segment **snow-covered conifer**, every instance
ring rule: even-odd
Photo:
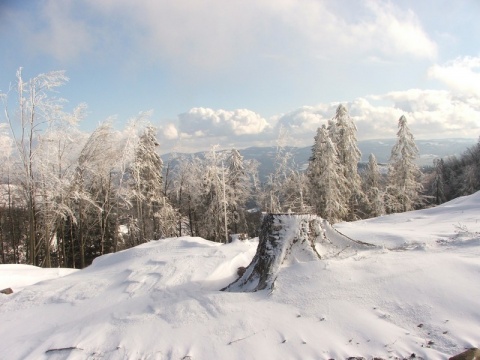
[[[367,209],[369,217],[376,217],[385,214],[384,193],[381,189],[381,176],[375,155],[370,153],[368,165],[365,172],[364,183],[364,192],[368,202]]]
[[[364,199],[364,195],[361,188],[361,179],[358,170],[358,164],[361,157],[361,153],[358,147],[356,138],[357,128],[349,114],[347,108],[341,104],[336,108],[336,113],[333,119],[333,124],[330,124],[330,137],[337,148],[338,157],[345,179],[348,184],[343,195],[348,203],[349,213],[346,220],[356,220],[359,216],[359,205]]]
[[[323,125],[322,127],[318,128],[307,171],[307,175],[310,181],[311,191],[310,200],[317,214],[331,222],[336,222],[345,218],[348,213],[348,209],[345,197],[347,184],[344,176],[343,169],[339,161],[336,148],[329,136],[327,128]]]
[[[444,176],[445,168],[443,159],[435,159],[433,163],[434,167],[434,176],[433,180],[431,184],[431,192],[435,200],[435,204],[439,205],[446,201],[445,192],[445,183]]]
[[[406,117],[402,115],[399,119],[398,124],[397,141],[392,149],[389,165],[388,180],[388,198],[387,207],[390,212],[403,212],[413,210],[422,203],[422,199],[421,192],[423,187],[420,181],[421,172],[415,161],[418,155],[418,149],[415,143],[414,137],[408,127]]]
[[[137,214],[143,241],[164,236],[170,236],[174,235],[173,229],[175,228],[176,222],[172,214],[171,205],[165,205],[168,201],[165,197],[163,190],[163,183],[162,170],[163,162],[156,150],[158,143],[156,137],[156,129],[150,125],[145,128],[144,133],[140,136],[135,153],[135,158],[131,169],[136,201]],[[168,211],[161,209],[165,206],[168,206]],[[164,232],[168,229],[167,233]]]

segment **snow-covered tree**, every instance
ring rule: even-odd
[[[311,191],[310,200],[317,214],[333,223],[345,218],[348,213],[347,199],[345,198],[347,184],[344,175],[343,168],[338,158],[337,150],[330,137],[327,129],[324,124],[322,127],[318,128],[307,171],[307,175],[310,181]]]
[[[163,162],[156,150],[158,143],[156,137],[156,129],[151,126],[147,126],[143,134],[141,135],[136,148],[134,161],[131,170],[136,205],[137,215],[141,236],[141,241],[152,239],[164,236],[171,236],[175,234],[176,218],[175,212],[164,195],[162,171]]]
[[[278,138],[277,137],[276,152],[274,162],[274,172],[268,175],[267,180],[260,197],[263,209],[270,213],[277,213],[289,210],[285,207],[283,196],[283,189],[289,175],[292,170],[291,161],[292,155],[290,151],[286,148],[286,144],[288,135],[287,131],[282,127],[280,127]]]
[[[347,108],[341,104],[337,108],[334,118],[329,130],[331,138],[337,149],[338,157],[343,173],[343,175],[348,185],[345,189],[344,197],[348,203],[349,213],[346,220],[354,220],[359,218],[359,206],[364,200],[364,195],[361,186],[361,179],[358,170],[358,164],[361,157],[361,153],[358,147],[356,138],[357,128],[349,114]]]
[[[14,146],[14,142],[9,133],[7,125],[0,123],[0,161],[2,168],[0,179],[0,247],[1,255],[0,262],[4,264],[11,263],[18,263],[22,255],[18,252],[21,246],[20,241],[23,234],[23,227],[22,220],[23,206],[19,206],[24,202],[21,201],[19,187],[13,182],[15,178],[14,169],[14,158],[13,154]]]
[[[387,193],[388,191],[387,207],[390,212],[403,212],[412,210],[421,205],[422,201],[421,191],[423,187],[420,181],[421,176],[421,172],[415,161],[418,156],[418,149],[415,143],[414,137],[408,127],[406,117],[402,115],[399,119],[398,124],[397,140],[392,150],[389,164]]]
[[[281,189],[281,194],[283,206],[286,212],[301,213],[310,213],[313,211],[313,207],[309,203],[309,199],[311,198],[310,191],[310,185],[309,180],[305,172],[296,170],[291,170]]]
[[[36,173],[38,216],[38,236],[44,247],[42,263],[47,267],[56,266],[66,266],[66,256],[64,238],[64,219],[68,217],[72,218],[75,216],[71,205],[71,185],[78,156],[81,149],[83,135],[76,126],[83,116],[85,105],[81,105],[74,110],[72,114],[64,114],[66,121],[50,125],[43,135],[38,136]],[[51,255],[55,252],[56,264],[52,263]]]
[[[199,204],[201,203],[202,183],[204,164],[200,158],[193,156],[190,157],[182,156],[177,159],[178,164],[173,169],[172,191],[169,198],[172,200],[182,216],[178,218],[178,227],[179,235],[188,234],[192,236],[199,236],[198,228],[199,220]]]
[[[38,161],[36,147],[38,143],[37,135],[51,123],[62,119],[62,100],[53,96],[55,89],[62,85],[68,80],[64,71],[54,71],[36,76],[26,81],[22,78],[22,68],[19,68],[16,75],[16,85],[9,90],[16,93],[16,101],[9,99],[9,94],[2,94],[5,110],[5,115],[13,136],[21,170],[23,174],[19,179],[22,186],[28,213],[28,262],[33,265],[41,263],[40,251],[44,251],[44,244],[40,244],[37,228],[38,224],[37,186],[35,172],[35,166]],[[9,105],[15,101],[15,110],[11,111]]]
[[[433,163],[434,169],[433,180],[431,184],[431,192],[434,198],[435,204],[439,205],[446,201],[445,192],[445,183],[444,176],[445,168],[443,159],[435,159]]]
[[[112,185],[112,174],[118,155],[114,140],[114,131],[110,122],[104,122],[89,136],[80,153],[73,177],[71,195],[75,216],[68,219],[67,232],[71,237],[71,242],[67,252],[71,254],[72,266],[78,266],[82,268],[91,263],[94,258],[104,253],[105,240],[111,238],[113,229],[113,219],[109,216],[113,205],[111,200],[113,196]]]
[[[201,221],[202,233],[206,234],[206,238],[216,241],[228,241],[228,226],[227,209],[228,205],[226,184],[225,154],[217,151],[217,146],[213,146],[211,150],[205,155],[205,164],[204,168],[201,200],[202,202],[203,212]]]
[[[368,164],[365,172],[364,179],[364,192],[366,196],[368,203],[367,208],[367,212],[369,217],[375,217],[380,216],[385,214],[384,191],[382,190],[381,179],[381,175],[376,158],[374,154],[370,154]]]
[[[246,203],[250,196],[252,191],[251,177],[248,172],[248,167],[240,153],[236,149],[232,149],[227,159],[228,168],[226,178],[227,200],[228,222],[231,230],[235,235],[240,231],[245,232],[247,227],[245,221],[245,211]]]

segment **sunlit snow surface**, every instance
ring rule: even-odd
[[[256,250],[257,241],[250,241],[221,245],[198,238],[182,238],[154,241],[129,250],[100,257],[88,268],[68,275],[21,288],[26,285],[10,266],[0,266],[0,285],[20,290],[11,295],[0,295],[0,359],[325,359],[344,359],[351,356],[394,358],[408,357],[413,353],[426,359],[445,359],[470,347],[480,345],[480,193],[434,208],[351,223],[338,224],[335,228],[354,239],[377,244],[377,248],[329,253],[331,257],[318,261],[288,264],[280,272],[273,292],[229,293],[217,291],[235,280],[237,267],[248,265]],[[28,276],[31,282],[45,270],[29,267]]]

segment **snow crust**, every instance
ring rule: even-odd
[[[328,231],[339,230],[353,239],[378,245],[331,254],[318,261],[292,262],[279,271],[274,292],[232,293],[219,291],[237,278],[237,267],[249,265],[256,251],[258,241],[238,241],[224,246],[201,239],[186,237],[153,241],[129,250],[97,258],[90,267],[64,276],[26,286],[21,275],[22,268],[0,267],[0,284],[19,290],[11,295],[0,295],[0,338],[2,342],[1,358],[10,359],[321,359],[344,359],[350,356],[404,358],[413,353],[425,359],[445,359],[468,348],[480,346],[480,285],[480,193],[460,198],[435,208],[350,223],[339,224]],[[44,270],[29,267],[28,276],[31,280]]]

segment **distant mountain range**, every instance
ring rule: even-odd
[[[477,143],[477,139],[465,139],[456,138],[452,139],[415,140],[420,155],[418,161],[419,166],[427,166],[432,164],[435,158],[444,158],[450,156],[457,156],[465,152],[467,148]],[[276,147],[271,147],[252,147],[240,150],[239,151],[245,160],[254,159],[260,163],[259,170],[259,176],[262,181],[267,175],[273,172],[276,152]],[[362,155],[361,162],[368,162],[369,155],[373,153],[376,157],[378,163],[388,163],[392,148],[397,139],[383,139],[381,140],[369,140],[359,141],[358,145]],[[301,169],[305,169],[308,163],[308,160],[311,155],[311,146],[306,147],[287,147],[286,150],[290,152],[295,165]],[[171,158],[170,154],[166,154],[161,157],[165,162]],[[205,151],[194,154],[198,156],[203,156]]]

